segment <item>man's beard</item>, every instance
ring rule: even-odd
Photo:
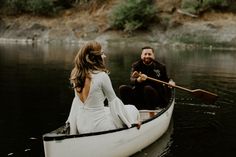
[[[146,65],[148,65],[152,63],[153,61],[153,59],[151,58],[147,58],[149,59],[143,59],[143,63]]]

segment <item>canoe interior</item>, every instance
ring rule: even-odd
[[[142,123],[146,121],[147,120],[149,120],[156,117],[157,114],[163,110],[164,109],[159,109],[155,110],[139,110],[140,114],[141,121]],[[69,135],[69,125],[66,124],[53,131],[51,132],[54,136],[55,134],[58,135]]]
[[[65,124],[57,129],[49,133],[43,135],[43,140],[45,141],[58,140],[62,140],[62,139],[78,137],[91,136],[103,134],[115,132],[127,129],[130,129],[126,127],[106,131],[89,133],[81,134],[70,135],[69,132],[69,126]],[[155,110],[139,110],[142,123],[142,125],[157,118],[167,111],[169,109],[173,102],[175,98],[175,91],[176,90],[172,89],[168,105],[164,108],[160,108]],[[132,127],[136,127],[135,123],[134,125],[133,123]]]
[[[144,121],[154,117],[163,109],[159,109],[157,110],[139,110],[141,121],[141,122],[145,122]]]

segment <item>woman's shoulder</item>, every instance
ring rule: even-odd
[[[107,73],[102,71],[99,72],[95,73],[92,74],[93,83],[94,82],[95,82],[103,84],[105,81],[106,83],[108,79],[109,81],[109,77]]]
[[[96,77],[105,77],[109,75],[105,72],[103,71],[94,71],[92,75]]]

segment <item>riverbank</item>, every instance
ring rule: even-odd
[[[155,22],[145,31],[137,31],[130,34],[124,32],[111,29],[108,18],[110,12],[116,1],[115,0],[94,11],[89,11],[83,10],[79,12],[77,8],[63,11],[56,17],[47,18],[43,17],[37,17],[28,15],[14,16],[0,16],[0,43],[36,44],[77,44],[89,40],[98,40],[104,43],[110,42],[114,42],[118,40],[127,43],[138,41],[144,41],[158,45],[182,45],[186,46],[199,45],[207,47],[234,47],[236,44],[236,15],[232,13],[223,13],[209,12],[197,17],[190,16],[179,12],[177,8],[176,4],[167,4],[161,7],[159,5],[159,22]]]

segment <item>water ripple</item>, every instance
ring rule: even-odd
[[[217,105],[207,104],[200,104],[185,102],[179,102],[176,104],[180,105],[191,106],[197,107],[208,108],[219,108],[221,107]]]

